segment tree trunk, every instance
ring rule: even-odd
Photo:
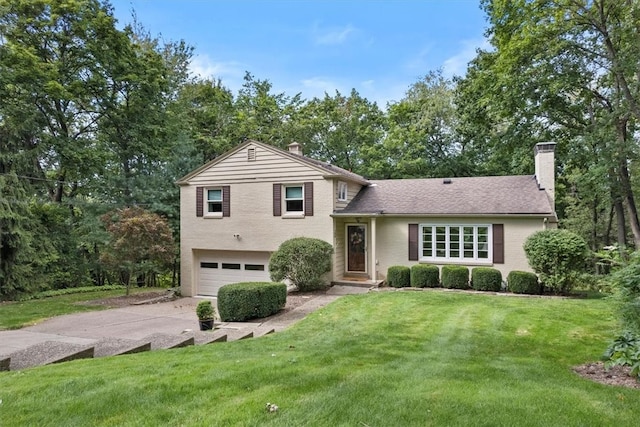
[[[627,143],[627,120],[619,120],[617,128],[618,132],[618,142],[619,146],[618,155],[618,174],[621,194],[627,210],[629,224],[634,238],[634,244],[636,249],[640,249],[640,223],[638,219],[638,214],[628,169],[628,160],[625,154],[624,149]]]

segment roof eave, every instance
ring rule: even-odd
[[[400,213],[386,213],[382,211],[380,212],[335,212],[330,216],[335,217],[352,217],[356,216],[365,217],[381,216],[388,217],[443,217],[466,218],[491,217],[529,218],[548,218],[557,222],[557,217],[555,213],[481,213],[477,214],[471,213]]]

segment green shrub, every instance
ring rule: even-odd
[[[409,287],[410,283],[411,269],[406,266],[392,266],[388,268],[387,275],[387,285],[398,288],[405,287]]]
[[[535,295],[541,293],[541,286],[535,273],[520,271],[511,271],[507,278],[508,290],[514,293]]]
[[[580,272],[584,271],[588,254],[588,246],[582,237],[570,231],[551,229],[536,232],[527,239],[524,245],[525,252],[530,265],[539,276],[543,284],[556,294],[565,293],[571,290]]]
[[[285,306],[287,293],[286,285],[282,283],[266,282],[241,282],[222,286],[218,292],[218,309],[221,320],[226,322],[231,321],[243,321],[255,318],[260,318],[269,316],[278,312]]]
[[[640,336],[628,331],[627,331],[615,339],[606,350],[603,356],[605,363],[605,367],[608,369],[614,366],[628,366],[631,368],[630,372],[630,376],[640,379]]]
[[[272,254],[269,264],[271,279],[275,281],[282,281],[287,279],[301,291],[308,291],[326,288],[328,284],[323,276],[331,270],[331,264],[333,248],[329,243],[319,239],[303,237],[298,237],[286,241],[281,244],[277,251]]]
[[[439,269],[436,265],[416,264],[411,267],[410,279],[410,283],[412,287],[439,287]]]
[[[210,300],[204,300],[199,302],[196,308],[196,314],[199,320],[206,320],[213,319],[215,315],[215,312],[212,304]]]
[[[450,265],[446,265],[442,267],[442,273],[441,278],[442,282],[442,286],[446,288],[461,289],[468,289],[469,285],[469,269],[464,266]]]
[[[473,289],[480,291],[488,291],[499,292],[502,287],[502,275],[500,271],[494,268],[486,267],[476,267],[471,270],[471,285]]]
[[[626,266],[614,272],[611,276],[611,280],[614,293],[614,301],[617,313],[622,323],[624,329],[640,335],[640,250],[632,253]]]

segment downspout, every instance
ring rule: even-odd
[[[371,217],[371,242],[370,246],[371,248],[370,252],[371,254],[372,276],[372,280],[377,280],[377,266],[376,243],[376,217]]]

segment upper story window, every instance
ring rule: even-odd
[[[222,189],[207,189],[207,215],[222,215],[223,209],[223,194]]]
[[[289,185],[285,187],[285,213],[304,213],[304,206],[303,185]]]
[[[491,262],[492,257],[491,234],[491,225],[457,225],[453,226],[432,224],[420,224],[420,260],[430,261],[473,262]]]
[[[337,191],[337,197],[338,201],[347,201],[348,189],[347,183],[340,181],[338,182]]]

